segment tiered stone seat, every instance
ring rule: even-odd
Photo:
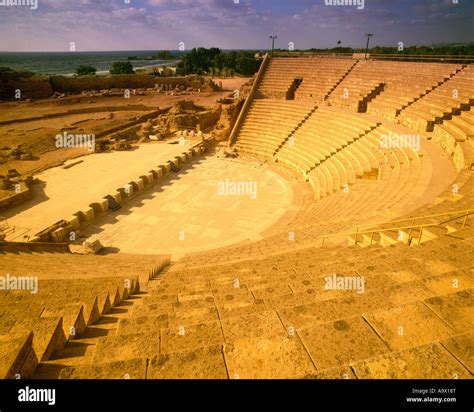
[[[347,107],[358,111],[365,112],[367,107],[367,102],[380,93],[384,85],[383,81],[385,76],[381,74],[381,68],[369,61],[360,61],[342,81],[337,86],[328,97],[328,101],[333,105],[341,107]]]
[[[474,137],[474,112],[471,105],[471,110],[467,111],[463,111],[458,115],[454,115],[451,119],[445,120],[440,124],[435,125],[433,137],[443,137],[452,136],[456,142],[463,142]]]
[[[474,161],[474,149],[472,145],[472,140],[474,136],[474,112],[472,109],[469,111],[463,111],[458,115],[453,115],[451,119],[445,120],[440,124],[435,124],[433,135],[433,140],[437,142],[444,149],[448,155],[452,156],[455,164],[458,170],[471,165]]]
[[[472,228],[463,239],[443,236],[413,249],[401,243],[388,248],[380,246],[315,248],[227,265],[190,268],[185,258],[156,281],[150,281],[148,297],[135,305],[132,317],[120,320],[116,335],[101,340],[90,363],[79,367],[63,369],[60,376],[64,378],[140,377],[157,378],[339,378],[472,378],[474,371],[469,353],[461,345],[470,345],[474,331],[472,304],[474,287],[472,262],[468,259],[474,248]],[[364,294],[354,289],[328,289],[325,277],[335,274],[364,278]],[[448,256],[439,255],[439,248],[453,245]],[[449,270],[454,258],[457,263],[457,271]],[[437,264],[430,264],[436,255]]]
[[[462,110],[469,109],[470,105],[474,104],[474,66],[468,66],[449,80],[434,90],[412,104],[404,110],[399,116],[400,122],[416,130],[423,131],[432,131],[434,127],[435,123],[440,123],[445,120],[450,118],[454,114],[460,114]]]
[[[36,367],[38,363],[37,355],[33,349],[33,333],[31,332],[21,336],[13,337],[9,335],[0,335],[0,378],[5,379],[17,379],[25,376],[29,376]]]
[[[286,144],[276,155],[279,162],[285,163],[306,175],[314,190],[317,199],[339,190],[343,186],[347,191],[348,185],[355,182],[356,177],[361,177],[365,173],[375,170],[379,171],[379,181],[385,182],[387,188],[396,197],[402,189],[409,192],[418,181],[420,170],[420,161],[414,148],[393,148],[386,150],[381,147],[383,133],[387,135],[394,131],[384,126],[370,132],[378,126],[369,120],[351,115],[344,116],[339,113],[329,111],[328,118],[319,118],[319,110],[294,135],[294,142]],[[341,119],[340,128],[333,126],[337,118]]]
[[[369,166],[367,171],[374,170],[378,170],[378,183],[384,184],[384,189],[379,191],[379,195],[373,198],[374,201],[384,200],[381,204],[385,204],[388,208],[392,201],[394,203],[402,201],[407,193],[414,197],[422,193],[426,186],[429,182],[431,169],[426,167],[424,171],[416,148],[408,147],[383,148],[381,145],[383,135],[387,135],[391,132],[396,133],[398,129],[394,128],[394,125],[387,125],[383,124],[363,137],[355,143],[341,151],[340,156],[345,155],[353,149],[357,149],[366,156],[361,161],[363,166]],[[417,187],[418,192],[411,192]]]
[[[25,378],[31,376],[39,363],[48,361],[55,351],[61,350],[68,341],[72,341],[80,337],[87,327],[94,324],[104,315],[140,289],[138,272],[142,271],[147,280],[150,272],[164,264],[164,260],[157,257],[146,257],[138,259],[128,256],[121,256],[116,259],[100,256],[73,255],[68,253],[21,253],[17,254],[9,253],[0,259],[0,266],[2,273],[8,273],[10,277],[33,276],[38,277],[37,290],[35,294],[28,290],[12,290],[2,291],[3,295],[0,302],[0,341],[8,348],[18,348],[17,354],[10,352],[9,359],[2,371],[2,378],[13,378],[18,375]]]
[[[320,102],[332,91],[337,84],[348,72],[354,64],[352,61],[338,60],[330,60],[325,64],[318,65],[318,67],[311,70],[303,79],[303,81],[295,94],[295,99],[310,100]]]
[[[373,61],[368,63],[367,68],[372,67],[372,78],[384,82],[384,90],[372,100],[368,104],[367,112],[373,114],[390,119],[394,119],[405,107],[427,93],[447,79],[463,66],[462,65],[427,63],[390,62]]]
[[[280,98],[285,99],[292,83],[296,79],[302,79],[302,82],[295,94],[296,99],[307,99],[317,102],[324,100],[324,98],[354,63],[353,60],[329,58],[273,58],[271,61],[259,88],[259,93],[265,97]]]
[[[279,147],[289,136],[306,118],[315,107],[311,103],[305,104],[300,102],[280,100],[262,99],[257,99],[252,102],[250,109],[242,126],[235,146],[239,153],[246,153],[266,157],[271,157]]]
[[[375,123],[347,112],[339,111],[323,107],[319,107],[307,120],[291,137],[277,153],[276,157],[278,161],[284,163],[305,175],[317,165],[329,158],[368,131],[377,126]],[[341,167],[338,161],[334,167]]]

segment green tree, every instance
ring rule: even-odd
[[[80,65],[76,70],[76,75],[78,76],[91,75],[95,75],[97,70],[93,67],[88,65]]]
[[[258,71],[261,61],[255,57],[255,53],[251,51],[237,51],[223,52],[217,48],[206,49],[204,48],[193,48],[190,52],[183,56],[177,67],[177,75],[192,74],[209,74],[213,76],[218,76],[220,72],[227,76],[235,74],[248,75],[252,75]]]
[[[252,75],[257,72],[261,64],[261,60],[257,60],[255,57],[255,53],[250,51],[242,51],[238,53],[235,67],[231,67],[236,70],[234,72],[247,76]]]
[[[110,71],[110,74],[114,75],[125,74],[134,74],[133,66],[132,66],[131,62],[127,61],[128,62],[114,62]]]
[[[162,60],[172,60],[177,59],[177,57],[168,51],[159,51],[154,57],[155,59]]]
[[[10,68],[6,67],[0,67],[0,78],[5,81],[10,80],[18,80],[22,78],[29,78],[34,77],[35,73],[30,71],[24,70],[14,70]]]

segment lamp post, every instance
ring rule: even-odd
[[[369,33],[368,32],[365,36],[367,37],[367,41],[365,55],[365,59],[367,59],[367,57],[369,46],[369,42],[371,37],[373,37],[373,34]]]
[[[274,46],[275,40],[279,37],[276,35],[270,35],[269,37],[272,41],[272,48],[271,55],[273,58],[274,50]]]

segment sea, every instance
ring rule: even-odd
[[[90,65],[97,69],[97,74],[102,75],[108,74],[114,62],[123,61],[128,61],[129,57],[135,58],[130,61],[135,69],[143,69],[160,66],[173,66],[180,60],[161,60],[153,59],[153,56],[159,51],[147,51],[116,51],[92,52],[0,52],[0,67],[7,67],[18,70],[28,70],[38,74],[51,75],[59,75],[70,76],[74,75],[77,68],[82,65]],[[184,52],[178,51],[171,51],[174,55],[178,56]]]

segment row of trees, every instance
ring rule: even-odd
[[[154,54],[155,55],[143,56],[130,56],[126,59],[128,60],[178,60],[179,56],[170,52],[171,51],[163,50],[165,51],[160,51]]]
[[[474,42],[467,44],[456,44],[424,46],[412,46],[406,47],[402,44],[398,47],[391,47],[377,46],[369,48],[368,52],[374,59],[378,55],[388,55],[384,58],[392,59],[392,57],[400,61],[425,61],[425,59],[435,59],[439,61],[445,61],[451,63],[466,63],[467,60],[460,56],[474,56]],[[296,51],[300,53],[339,53],[344,54],[361,53],[365,53],[365,48],[361,48],[355,49],[347,47],[337,47],[330,49],[312,49],[309,51]],[[289,51],[282,50],[286,55]],[[442,57],[440,56],[452,56],[450,57]]]
[[[133,66],[132,66],[131,62],[127,61],[128,62],[114,62],[110,71],[110,74],[116,75],[121,74],[134,74]],[[78,76],[91,75],[95,75],[97,71],[95,67],[88,65],[80,65],[76,70],[76,75]]]
[[[261,63],[255,56],[255,52],[251,51],[236,51],[224,52],[218,48],[193,48],[190,52],[183,56],[177,67],[177,75],[195,74],[202,75],[208,74],[215,75],[231,75],[238,74],[247,76],[252,75],[258,71]]]
[[[5,81],[12,80],[16,81],[22,78],[29,78],[34,77],[35,73],[30,71],[24,70],[14,70],[8,67],[0,67],[0,80]]]
[[[410,46],[400,49],[396,46],[393,47],[377,46],[369,48],[369,53],[374,54],[389,54],[424,55],[428,56],[433,55],[471,56],[474,55],[474,43],[467,44],[455,44],[426,46]],[[336,47],[329,49],[316,49],[314,48],[309,51],[314,52],[324,52],[347,53],[364,53],[366,48],[358,48],[354,49],[349,47]],[[286,52],[288,50],[280,50]],[[297,50],[302,52],[305,50]]]
[[[154,59],[159,60],[176,60],[180,58],[168,51],[160,51],[153,56]]]
[[[474,55],[474,44],[466,44],[464,45],[450,45],[428,46],[413,46],[405,47],[401,50],[397,47],[385,47],[377,46],[370,49],[369,52],[373,54],[395,54],[418,55],[450,55],[454,56],[465,55]],[[362,52],[366,49],[358,49],[357,52]]]
[[[230,77],[236,74],[245,76],[252,75],[258,71],[261,61],[255,57],[255,52],[249,51],[236,51],[224,52],[217,48],[194,48],[188,53],[182,56],[180,61],[177,66],[176,75],[185,75],[192,74],[218,76]],[[115,62],[110,71],[111,74],[134,74],[133,67],[130,61],[124,62]],[[96,74],[97,69],[89,65],[82,65],[76,69],[76,75],[80,76]],[[166,51],[157,53],[156,57],[163,60],[168,60],[177,57]],[[164,68],[161,74],[157,71],[152,74],[157,75],[167,76],[172,74],[170,69]]]

